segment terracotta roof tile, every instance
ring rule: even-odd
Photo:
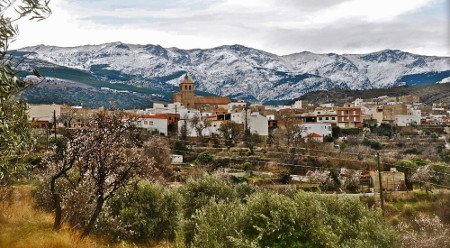
[[[220,105],[225,105],[229,103],[230,103],[230,99],[227,97],[196,97],[195,100],[195,104],[203,104]]]

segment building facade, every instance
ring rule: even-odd
[[[359,128],[363,125],[361,125],[362,121],[361,114],[361,107],[358,107],[351,106],[347,107],[338,107],[336,108],[338,125],[340,128]]]

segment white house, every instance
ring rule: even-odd
[[[396,115],[395,118],[395,125],[403,127],[407,126],[416,125],[420,125],[421,123],[421,117],[410,115]]]
[[[395,124],[398,126],[402,126],[421,125],[421,120],[422,118],[420,109],[409,109],[407,115],[395,115]]]
[[[189,120],[183,119],[185,120],[182,120],[178,121],[178,130],[182,130],[183,126],[186,125],[186,135],[189,137],[198,137],[198,135],[197,131]],[[210,136],[214,133],[219,135],[219,129],[223,121],[215,120],[213,121],[212,121],[208,127],[203,129],[202,132],[202,136],[206,136],[206,137]],[[202,119],[199,124],[200,125],[204,124]]]
[[[258,112],[255,112],[251,113],[249,109],[246,116],[245,111],[233,113],[231,115],[231,121],[232,121],[239,124],[245,124],[245,120],[247,115],[247,123],[249,128],[252,133],[256,133],[263,136],[267,136],[269,132],[268,129],[268,119],[267,117],[262,115]]]
[[[305,123],[300,125],[301,129],[302,127],[302,137],[306,137],[309,135],[314,133],[319,135],[323,137],[332,135],[332,125],[329,123]]]
[[[292,107],[295,109],[302,109],[306,107],[307,107],[307,103],[301,100],[298,100],[297,102],[296,100]]]
[[[228,114],[229,113],[231,113],[235,107],[239,107],[243,108],[248,104],[244,101],[243,100],[236,102],[232,102],[227,105]]]
[[[160,134],[166,136],[168,135],[168,119],[154,116],[146,116],[145,115],[137,117],[135,122],[137,127],[143,128],[152,131],[156,131]]]
[[[317,110],[313,113],[317,116],[317,122],[322,123],[333,123],[337,124],[337,112],[335,111],[321,110]]]
[[[61,114],[61,109],[62,105],[52,104],[43,104],[35,105],[32,104],[28,105],[28,114],[32,121],[46,121],[53,122],[53,116],[55,112],[56,118],[59,118]]]

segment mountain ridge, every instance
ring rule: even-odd
[[[265,102],[273,100],[285,100],[297,98],[311,91],[333,89],[357,89],[386,88],[404,85],[433,84],[450,77],[450,57],[444,57],[419,55],[395,49],[388,49],[366,54],[343,54],[331,53],[319,54],[306,51],[285,55],[279,55],[237,44],[220,46],[208,49],[193,49],[165,48],[159,45],[144,45],[114,42],[98,45],[88,45],[64,48],[55,46],[38,45],[11,51],[19,59],[25,58],[24,63],[17,69],[28,72],[31,68],[64,67],[88,72],[94,77],[114,85],[118,83],[147,88],[160,91],[162,95],[169,96],[176,88],[182,75],[187,72],[194,79],[199,90],[218,95],[258,102]]]

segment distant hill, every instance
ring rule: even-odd
[[[339,89],[323,91],[319,91],[308,93],[299,98],[298,100],[306,100],[312,103],[320,104],[323,103],[334,103],[338,105],[354,101],[357,98],[367,99],[382,96],[397,97],[407,95],[414,95],[420,97],[421,101],[426,104],[439,103],[443,103],[450,104],[450,83],[444,83],[442,84],[414,86],[405,86],[386,89],[353,90],[339,90]]]

